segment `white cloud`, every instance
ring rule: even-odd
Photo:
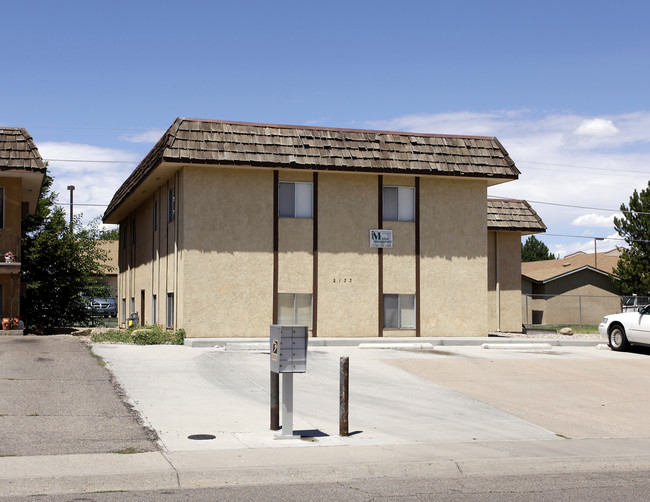
[[[611,120],[599,118],[595,118],[591,119],[585,119],[574,131],[576,135],[581,136],[600,138],[612,136],[618,134],[619,130],[616,128]]]
[[[140,133],[120,136],[120,139],[128,142],[135,143],[155,143],[165,134],[165,130],[158,128],[153,128],[146,131]]]
[[[572,221],[571,225],[575,226],[586,227],[604,227],[611,228],[613,225],[613,221],[615,217],[621,217],[620,213],[607,216],[602,214],[590,213],[592,214],[588,214],[582,215]]]

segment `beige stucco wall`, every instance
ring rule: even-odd
[[[141,311],[140,291],[145,290],[145,322],[152,322],[152,294],[158,295],[158,324],[165,326],[167,292],[175,293],[175,328],[184,328],[188,337],[266,337],[273,317],[273,170],[267,169],[203,166],[183,166],[169,179],[161,180],[161,185],[124,223],[136,225],[136,245],[120,249],[120,299],[125,298],[129,307],[131,297],[135,297],[136,310]],[[486,230],[486,182],[451,178],[421,178],[420,185],[421,278],[420,315],[422,336],[476,336],[488,333],[488,266]],[[379,251],[370,247],[369,230],[378,227],[379,188],[377,175],[324,172],[318,173],[318,337],[373,336],[379,335]],[[282,218],[278,220],[278,292],[314,293],[313,219]],[[383,293],[411,294],[416,293],[415,222],[385,222],[382,227],[393,230],[394,248],[383,250]],[[175,185],[178,208],[175,222],[167,223],[167,189]],[[279,180],[312,182],[312,172],[280,171]],[[413,176],[384,176],[383,186],[415,186]],[[383,336],[415,336],[415,330],[383,330]],[[158,231],[153,231],[153,201],[158,200]]]
[[[355,174],[319,173],[319,204],[318,209],[319,227],[319,277],[318,336],[327,337],[378,336],[378,251],[369,247],[369,229],[377,227],[377,202],[378,184],[376,176]]]
[[[521,237],[519,232],[502,232],[488,231],[488,328],[490,332],[522,332],[521,286]]]
[[[487,336],[487,200],[485,182],[478,181],[437,178],[423,178],[420,183],[421,217],[421,336]]]
[[[273,172],[269,170],[237,169],[195,166],[184,168],[183,179],[183,233],[184,247],[182,262],[185,289],[181,298],[184,308],[182,326],[190,337],[268,336],[269,326],[272,322],[273,265]]]

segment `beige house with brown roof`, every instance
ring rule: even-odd
[[[618,262],[620,252],[616,249],[605,252],[591,253],[577,252],[560,259],[521,263],[524,322],[528,324],[558,325],[563,324],[583,324],[594,325],[599,323],[606,314],[620,312],[621,306],[618,288],[615,283],[613,271]]]
[[[20,294],[21,284],[20,280],[22,253],[20,242],[22,216],[35,213],[46,169],[38,150],[28,132],[23,128],[0,127],[0,300],[1,318],[6,319],[17,319],[20,315]]]
[[[178,118],[116,193],[104,216],[104,223],[120,223],[118,300],[121,321],[135,311],[143,323],[185,329],[188,337],[267,337],[270,323],[307,324],[312,336],[330,337],[385,336],[484,336],[502,326],[521,328],[520,236],[545,229],[528,204],[516,200],[508,203],[487,202],[487,187],[519,178],[519,171],[497,138],[471,137],[230,122]]]

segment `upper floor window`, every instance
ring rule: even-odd
[[[168,219],[168,224],[175,220],[176,204],[175,188],[173,185],[168,191],[168,207],[167,211]]]
[[[153,230],[154,232],[158,230],[158,201],[154,199],[153,204]]]
[[[279,217],[302,218],[313,218],[313,183],[286,182],[279,182]]]
[[[5,227],[5,187],[0,187],[0,228],[4,229]]]
[[[387,186],[382,189],[383,197],[383,220],[388,221],[415,221],[415,188],[411,187],[393,187]]]

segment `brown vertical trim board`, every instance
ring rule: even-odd
[[[420,307],[420,297],[421,293],[420,276],[420,207],[420,178],[416,176],[415,181],[415,282],[416,322],[416,337],[421,337]]]
[[[378,247],[378,337],[383,337],[383,321],[384,323],[383,314],[383,249]],[[378,179],[378,229],[381,229],[383,225],[383,176],[379,174]]]
[[[272,306],[273,310],[272,317],[272,323],[277,325],[278,319],[277,315],[278,305],[278,261],[279,239],[278,218],[279,220],[279,174],[278,170],[274,170],[273,173],[273,250],[273,293]]]
[[[313,172],[313,212],[312,216],[313,226],[313,254],[312,252],[313,266],[312,293],[312,337],[317,337],[318,305],[318,172]]]

